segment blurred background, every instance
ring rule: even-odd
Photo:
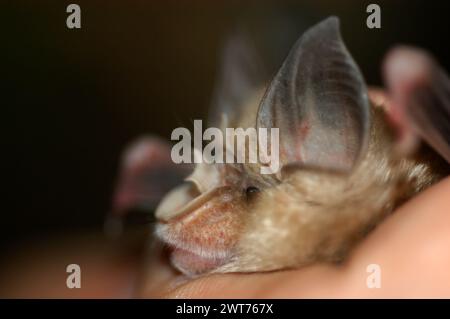
[[[192,119],[204,118],[212,97],[221,49],[225,37],[237,26],[246,30],[253,38],[258,48],[267,59],[267,67],[272,73],[280,66],[290,47],[306,28],[330,15],[340,16],[343,38],[369,84],[381,85],[380,64],[385,52],[394,44],[405,43],[423,47],[432,52],[446,69],[450,70],[448,33],[450,24],[444,1],[357,1],[306,0],[288,1],[96,1],[89,0],[63,1],[1,0],[0,5],[0,39],[1,101],[5,134],[3,155],[6,178],[1,211],[0,258],[19,251],[25,255],[30,247],[56,242],[72,234],[101,231],[104,219],[109,210],[121,152],[127,144],[143,134],[156,134],[168,140],[173,129],[179,126],[189,126]],[[66,24],[66,6],[74,2],[81,6],[82,29],[67,29]],[[366,24],[366,6],[373,2],[381,6],[382,29],[367,29]]]

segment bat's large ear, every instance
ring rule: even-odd
[[[352,169],[359,158],[365,151],[368,140],[370,120],[370,107],[366,87],[361,73],[342,41],[339,29],[339,20],[335,17],[330,17],[311,28],[298,40],[269,87],[258,111],[257,126],[267,128],[279,128],[280,140],[280,161],[282,166],[289,164],[297,164],[347,172]]]
[[[244,107],[250,98],[254,97],[255,92],[263,86],[267,80],[267,73],[264,68],[260,57],[251,42],[251,38],[242,32],[235,32],[228,37],[226,41],[221,56],[220,67],[218,74],[210,112],[209,111],[208,125],[223,129],[227,127],[236,127],[242,117],[243,112],[245,112]]]

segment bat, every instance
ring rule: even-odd
[[[279,128],[281,169],[277,174],[262,175],[259,169],[262,164],[200,163],[192,167],[181,167],[169,161],[169,151],[162,141],[149,139],[131,148],[125,156],[113,211],[119,216],[132,206],[155,204],[163,192],[168,192],[159,203],[156,212],[155,236],[166,245],[173,266],[188,277],[217,272],[256,272],[298,267],[320,261],[338,262],[344,259],[349,250],[383,219],[402,203],[447,175],[449,171],[450,151],[450,82],[446,73],[425,51],[407,47],[394,48],[386,57],[383,67],[389,98],[380,104],[369,91],[359,68],[347,49],[341,37],[337,17],[329,17],[306,31],[295,44],[276,75],[268,82],[261,63],[244,37],[232,36],[224,49],[223,66],[209,118],[209,125],[223,129],[227,127]]]

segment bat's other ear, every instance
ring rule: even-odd
[[[296,43],[269,87],[258,111],[257,126],[267,128],[279,128],[280,140],[280,161],[283,166],[290,164],[349,172],[367,148],[370,122],[370,107],[365,83],[362,74],[346,48],[340,36],[339,21],[336,17],[330,17],[308,30]]]
[[[248,100],[254,96],[255,92],[263,86],[267,80],[267,75],[260,57],[256,52],[250,37],[242,31],[236,31],[227,38],[222,51],[220,65],[208,120],[208,125],[223,129],[227,127],[235,127],[241,118],[244,106]]]
[[[193,168],[191,165],[183,165],[175,164],[171,158],[171,149],[169,143],[159,138],[152,136],[143,137],[131,144],[125,151],[122,158],[118,181],[117,182],[110,219],[118,221],[123,220],[133,210],[145,212],[148,217],[152,216],[154,210],[163,196],[173,188],[182,182],[185,177],[190,174]]]

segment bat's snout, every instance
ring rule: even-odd
[[[241,200],[243,195],[229,186],[215,188],[188,201],[189,197],[195,193],[191,188],[196,186],[186,184],[174,190],[161,204],[157,212],[158,223],[156,232],[159,238],[171,247],[171,260],[173,265],[185,274],[194,275],[209,271],[225,263],[229,258],[238,238],[241,227],[241,216],[244,211]],[[169,212],[170,208],[174,208],[174,212]],[[177,205],[174,200],[178,200]]]

